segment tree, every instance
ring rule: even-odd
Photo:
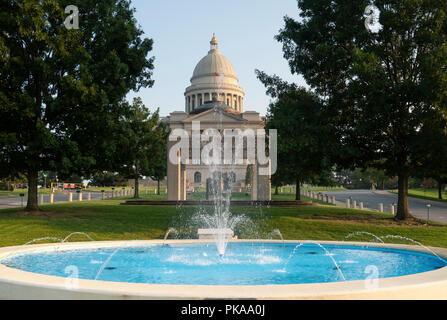
[[[143,176],[155,176],[159,178],[166,175],[166,153],[168,133],[166,126],[159,118],[159,110],[151,114],[148,108],[146,108],[142,102],[141,98],[134,98],[133,103],[129,108],[130,112],[123,120],[123,128],[125,128],[124,136],[126,137],[125,144],[121,146],[123,154],[121,159],[125,159],[121,164],[120,173],[135,180],[134,198],[139,198],[139,179]]]
[[[253,166],[252,164],[249,164],[246,169],[245,180],[245,184],[246,186],[251,185],[252,181],[250,180],[252,180],[252,176]]]
[[[94,174],[91,179],[91,185],[95,186],[104,187],[110,187],[120,185],[124,185],[127,181],[124,177],[116,173],[108,172],[109,171],[105,171],[103,172],[99,172]]]
[[[161,129],[157,130],[158,138],[156,143],[153,147],[153,151],[151,154],[151,158],[150,163],[152,164],[152,168],[150,176],[153,180],[157,181],[157,194],[160,195],[160,181],[166,177],[167,173],[167,144],[170,131],[164,122],[159,123],[160,128]]]
[[[323,121],[324,109],[318,97],[305,89],[285,82],[276,76],[269,76],[257,70],[257,75],[260,80],[267,88],[267,93],[277,100],[270,104],[266,118],[266,129],[277,129],[278,141],[277,149],[278,163],[283,164],[279,171],[281,176],[286,177],[296,183],[296,200],[300,200],[300,184],[317,176],[323,171],[331,167],[330,155],[332,154],[331,148],[335,148],[335,140],[333,144],[330,124]]]
[[[143,31],[138,27],[129,0],[106,0],[102,1],[80,0],[76,2],[79,9],[79,29],[67,29],[63,23],[67,17],[63,9],[72,2],[51,0],[1,0],[0,21],[0,176],[22,173],[27,176],[29,188],[27,210],[31,211],[38,210],[37,199],[38,171],[56,171],[61,175],[77,174],[83,177],[94,170],[105,170],[115,164],[118,141],[123,137],[117,136],[119,120],[126,111],[126,104],[119,103],[129,91],[152,85],[153,58],[146,58],[152,47],[152,40],[141,38]]]
[[[302,75],[310,86],[324,101],[328,108],[327,112],[337,124],[344,148],[340,150],[339,164],[347,164],[361,168],[372,167],[385,170],[388,176],[398,176],[398,207],[396,219],[402,220],[410,218],[408,203],[408,179],[411,174],[421,168],[420,143],[426,140],[420,129],[427,117],[439,118],[444,110],[447,88],[447,25],[446,21],[447,2],[440,0],[378,0],[374,2],[380,11],[380,23],[383,28],[376,33],[371,33],[365,28],[363,12],[370,1],[322,0],[297,0],[300,11],[300,22],[285,16],[285,25],[276,38],[283,44],[284,57],[288,60],[292,73]]]
[[[321,171],[314,177],[310,180],[305,182],[312,183],[313,185],[320,186],[329,187],[333,187],[337,186],[337,182],[333,171],[332,168],[328,168]]]
[[[420,149],[419,151],[422,157],[423,168],[418,175],[421,176],[434,179],[436,181],[438,190],[438,199],[443,200],[442,191],[443,187],[447,182],[447,118],[441,118],[439,119],[427,119],[425,124],[421,129],[426,139],[420,143]]]

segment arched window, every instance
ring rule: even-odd
[[[194,177],[194,183],[201,183],[201,173],[199,172],[195,172]]]

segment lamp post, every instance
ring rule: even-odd
[[[428,204],[426,205],[427,209],[427,226],[429,223],[429,217],[431,204]]]
[[[43,173],[44,181],[44,186],[45,190],[47,186],[46,182],[46,179],[48,175],[47,173]]]
[[[24,201],[23,202],[24,198],[25,194],[23,193],[20,194],[21,200],[21,207],[25,206],[24,205],[24,202],[23,204]]]

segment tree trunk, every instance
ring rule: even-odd
[[[406,174],[399,174],[398,177],[398,206],[396,215],[395,219],[398,220],[405,220],[411,217],[409,210],[408,201],[408,174],[404,173]]]
[[[275,193],[273,194],[278,195],[279,194],[278,190],[278,186],[275,186]]]
[[[157,180],[157,195],[160,195],[160,180]]]
[[[37,211],[39,210],[38,205],[38,191],[37,187],[38,181],[38,171],[36,170],[28,170],[27,176],[28,182],[28,194],[27,205],[25,210],[28,211]]]
[[[300,182],[298,178],[296,181],[296,200],[301,200],[300,187]]]
[[[438,199],[441,200],[443,199],[442,194],[442,182],[441,180],[437,180],[438,188]]]
[[[139,198],[139,178],[137,173],[134,178],[134,183],[135,181],[134,188],[134,198],[137,199]]]

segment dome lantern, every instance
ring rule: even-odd
[[[185,113],[192,113],[201,106],[209,102],[215,101],[227,106],[237,112],[242,113],[244,108],[244,98],[245,94],[243,89],[238,84],[239,80],[230,61],[222,55],[218,48],[218,41],[214,32],[210,44],[210,49],[207,55],[198,62],[190,79],[191,85],[185,89]]]
[[[219,50],[218,49],[218,43],[217,39],[215,35],[215,33],[213,33],[213,36],[210,42],[210,52],[215,51]]]

